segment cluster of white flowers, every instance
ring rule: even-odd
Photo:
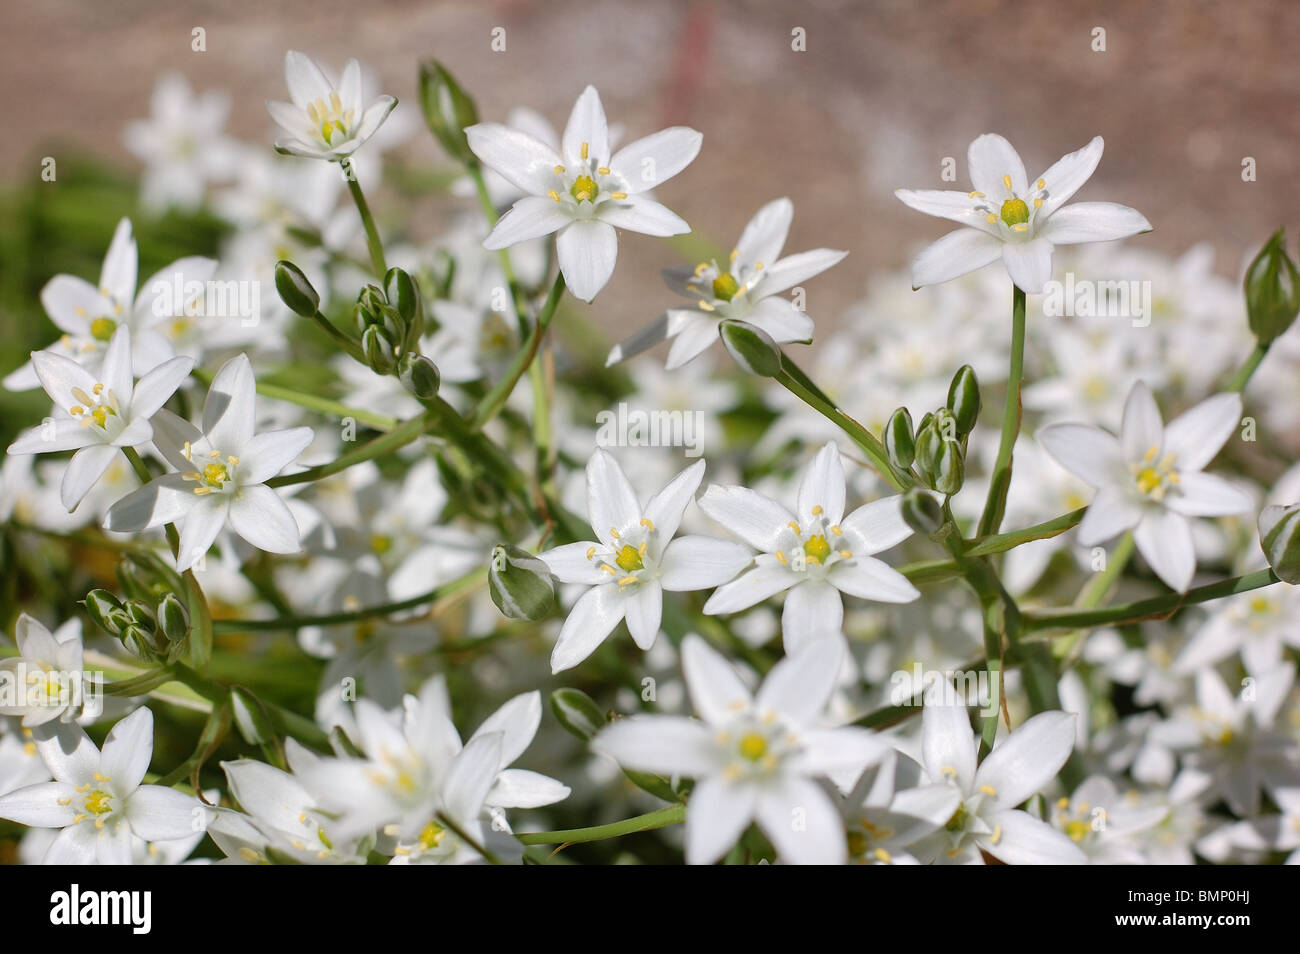
[[[668,238],[692,228],[651,195],[701,154],[702,133],[676,126],[621,144],[594,86],[580,93],[561,135],[526,108],[490,123],[440,65],[421,70],[423,117],[452,162],[457,219],[435,240],[405,243],[399,215],[375,217],[364,195],[404,188],[384,179],[380,156],[415,124],[391,96],[366,96],[363,69],[352,59],[337,81],[308,55],[287,53],[288,102],[266,103],[285,139],[253,147],[223,133],[229,100],[167,76],[125,142],[145,164],[144,207],[209,210],[229,226],[215,257],[183,256],[141,284],[132,222],[118,224],[98,279],[53,275],[39,299],[62,336],[3,379],[7,390],[45,389],[53,408],[10,444],[0,480],[3,530],[56,569],[15,608],[15,648],[0,651],[0,817],[23,826],[22,858],[43,863],[549,863],[553,844],[581,860],[616,861],[621,836],[641,831],[645,861],[898,864],[1121,864],[1300,860],[1300,714],[1294,510],[1259,511],[1300,499],[1296,386],[1300,330],[1262,337],[1241,293],[1199,246],[1175,260],[1113,241],[1151,230],[1143,214],[1112,202],[1069,202],[1100,165],[1100,136],[1031,181],[1011,144],[990,133],[970,144],[970,192],[898,190],[904,204],[962,226],[920,252],[910,270],[822,276],[870,289],[830,334],[818,335],[802,287],[848,254],[828,247],[783,255],[798,195],[765,203],[727,254],[666,271],[665,304],[644,306],[643,329],[611,349],[597,300],[616,269],[619,229]],[[179,765],[154,760],[153,733],[166,732],[195,755]],[[214,312],[208,289],[268,289],[250,314],[234,290]],[[207,713],[201,736],[174,715],[178,706]],[[1271,403],[1241,395],[1255,368]],[[39,558],[14,569],[22,584],[42,571]],[[671,338],[664,368],[642,354]],[[480,719],[464,741],[452,714]]]

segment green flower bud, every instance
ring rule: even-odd
[[[478,123],[478,113],[473,100],[442,65],[432,60],[421,63],[419,99],[427,126],[450,156],[462,162],[474,161],[475,157],[469,147],[464,129]]]
[[[949,496],[957,493],[962,487],[964,480],[964,457],[960,445],[954,441],[943,441],[932,472],[934,490]]]
[[[556,718],[565,729],[581,740],[587,741],[606,725],[607,719],[596,704],[586,693],[574,688],[561,688],[553,692],[550,697],[551,708]]]
[[[884,429],[884,443],[890,459],[894,466],[902,470],[910,468],[915,458],[915,446],[911,416],[906,408],[900,407],[891,416]]]
[[[927,483],[932,482],[933,476],[944,441],[937,429],[935,417],[931,415],[927,415],[928,420],[918,429],[915,440],[915,463],[919,473]]]
[[[147,662],[162,662],[167,661],[167,647],[159,645],[159,639],[154,634],[136,625],[127,625],[121,633],[121,639],[124,646],[131,654]]]
[[[291,262],[282,259],[275,266],[274,275],[277,292],[284,303],[296,314],[303,317],[313,317],[319,309],[320,299],[319,295],[301,270]]]
[[[98,627],[113,636],[118,636],[123,625],[129,624],[129,620],[122,611],[122,604],[114,595],[104,589],[96,589],[89,592],[82,603],[91,619]]]
[[[944,520],[941,505],[931,494],[920,488],[912,488],[903,495],[901,503],[902,514],[906,523],[914,532],[928,536],[936,532],[943,524]]]
[[[959,369],[952,380],[949,391],[947,406],[955,418],[958,437],[963,439],[973,430],[981,408],[981,396],[978,382],[972,368],[968,364]]]
[[[1262,511],[1258,519],[1258,529],[1261,547],[1274,574],[1281,580],[1289,584],[1300,583],[1300,503],[1287,506],[1269,506]]]
[[[543,618],[550,612],[555,596],[555,582],[545,562],[518,547],[503,544],[497,546],[492,552],[488,579],[491,598],[505,617],[517,620],[537,620]]]
[[[401,378],[403,385],[420,401],[430,400],[437,395],[440,385],[440,374],[434,362],[426,356],[415,354],[404,356]]]
[[[156,629],[156,624],[151,608],[142,601],[130,600],[125,603],[123,607],[131,624],[145,630],[152,634]]]
[[[738,320],[728,319],[721,322],[720,331],[724,345],[741,368],[748,373],[764,377],[773,377],[780,373],[782,366],[781,350],[768,334],[755,326]]]
[[[1248,268],[1244,281],[1249,327],[1261,344],[1268,344],[1291,326],[1300,310],[1300,275],[1285,249],[1284,230],[1279,229],[1264,246]]]
[[[267,712],[258,700],[243,687],[231,687],[230,694],[231,709],[234,722],[242,738],[250,745],[261,745],[274,741],[275,731]]]
[[[175,645],[188,637],[190,625],[188,611],[180,599],[173,593],[167,593],[159,603],[156,615],[160,629],[167,640]]]
[[[413,318],[420,304],[418,291],[412,277],[401,268],[395,267],[389,269],[385,277],[385,291],[388,302],[396,308],[404,322],[408,322]]]
[[[395,366],[396,356],[393,342],[378,325],[369,325],[362,334],[361,343],[368,364],[377,374],[390,374]]]

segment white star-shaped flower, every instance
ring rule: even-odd
[[[973,189],[969,193],[941,190],[896,190],[896,194],[906,205],[927,214],[956,221],[965,226],[928,246],[913,263],[913,287],[942,283],[1002,259],[1013,283],[1029,295],[1039,293],[1052,275],[1053,246],[1122,239],[1152,229],[1146,218],[1130,207],[1108,202],[1083,202],[1061,208],[1091,176],[1101,157],[1104,144],[1100,135],[1083,148],[1061,158],[1031,184],[1018,152],[1001,135],[985,134],[972,141],[967,156]]]
[[[297,156],[337,161],[349,157],[376,132],[397,104],[395,97],[383,95],[367,106],[362,101],[362,81],[360,65],[356,59],[348,60],[339,83],[334,83],[311,57],[291,49],[285,55],[285,76],[292,102],[267,101],[267,108],[275,122],[289,134],[289,138],[276,142],[276,151]]]

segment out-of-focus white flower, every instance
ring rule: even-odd
[[[848,252],[821,248],[779,258],[785,243],[793,214],[793,203],[782,197],[764,206],[747,224],[725,268],[714,261],[665,270],[664,277],[671,288],[694,300],[695,307],[669,309],[647,328],[610,350],[606,366],[628,359],[668,338],[674,339],[665,367],[673,370],[694,359],[717,340],[719,323],[725,319],[741,320],[758,327],[778,343],[812,341],[813,321],[790,300],[776,296],[837,264]]]
[[[398,102],[393,96],[382,95],[368,105],[363,104],[361,69],[357,59],[350,59],[345,66],[340,80],[336,85],[310,56],[291,50],[285,55],[285,76],[292,102],[267,101],[268,112],[290,137],[276,142],[276,151],[297,156],[335,161],[347,158],[377,131]]]
[[[31,360],[45,391],[55,403],[56,416],[50,422],[26,431],[8,449],[8,454],[29,454],[76,450],[65,471],[61,486],[62,502],[67,509],[75,510],[123,449],[147,442],[153,434],[150,419],[187,378],[194,364],[185,356],[169,359],[143,376],[138,383],[133,381],[130,330],[122,325],[114,333],[97,376],[67,357],[53,352],[34,352]]]
[[[1195,571],[1196,557],[1188,517],[1231,515],[1251,509],[1251,498],[1221,478],[1201,472],[1230,438],[1241,418],[1242,404],[1239,394],[1223,393],[1208,399],[1164,425],[1151,392],[1143,382],[1136,383],[1127,400],[1119,438],[1095,426],[1071,423],[1050,425],[1038,432],[1037,440],[1061,464],[1098,491],[1077,531],[1079,542],[1088,547],[1132,529],[1139,552],[1160,578],[1179,593],[1187,590]]]
[[[816,780],[824,776],[854,778],[885,755],[888,746],[870,731],[855,727],[823,728],[821,721],[844,659],[844,644],[838,637],[816,641],[774,666],[755,695],[751,694],[729,663],[698,636],[688,635],[682,642],[682,665],[692,702],[701,721],[677,716],[633,715],[599,731],[592,746],[630,769],[695,778],[686,813],[686,861],[692,865],[715,862],[732,846],[752,820],[757,822],[784,861],[796,864],[841,864],[848,858],[844,826],[837,806]]]
[[[19,616],[14,630],[19,656],[0,660],[0,673],[6,674],[12,682],[9,690],[22,694],[20,698],[0,699],[0,715],[21,717],[22,725],[28,728],[39,726],[58,719],[66,723],[78,717],[86,700],[83,694],[83,644],[79,620],[71,620],[51,632],[32,616],[24,613]]]
[[[968,193],[938,190],[896,190],[896,195],[907,205],[924,213],[956,221],[965,226],[930,245],[915,260],[912,271],[914,288],[945,282],[1001,259],[1014,283],[1029,295],[1039,293],[1052,275],[1053,246],[1120,239],[1151,230],[1148,220],[1133,208],[1108,202],[1084,202],[1061,208],[1091,176],[1101,157],[1104,144],[1100,135],[1083,148],[1061,158],[1030,186],[1021,157],[1006,139],[997,134],[984,134],[971,143],[967,155],[973,190]]]

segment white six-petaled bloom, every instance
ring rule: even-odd
[[[24,728],[32,728],[58,719],[68,723],[79,716],[87,699],[82,695],[83,661],[83,646],[80,623],[75,619],[63,624],[52,633],[36,619],[23,612],[15,625],[15,638],[19,656],[0,660],[0,669],[13,683],[9,693],[0,690],[0,716],[20,717]]]
[[[677,716],[634,715],[603,729],[593,738],[592,746],[630,769],[695,778],[686,813],[686,861],[691,864],[712,864],[734,844],[752,820],[757,822],[784,862],[799,864],[842,864],[847,858],[845,827],[838,807],[818,781],[824,777],[854,779],[886,754],[889,745],[867,730],[855,727],[824,728],[822,720],[846,653],[838,636],[818,640],[774,665],[756,694],[751,694],[729,662],[697,636],[689,635],[682,642],[682,669],[698,720]]]
[[[300,550],[298,525],[285,502],[264,483],[297,458],[313,439],[312,428],[300,427],[255,433],[255,382],[248,356],[241,354],[227,361],[215,376],[204,405],[202,430],[163,409],[153,417],[154,447],[178,472],[159,476],[113,505],[105,521],[106,529],[121,532],[149,529],[168,523],[180,523],[178,569],[186,570],[203,557],[227,522],[239,536],[258,549],[274,553],[291,553]]]
[[[339,83],[335,84],[311,57],[291,49],[285,55],[285,76],[292,103],[267,100],[267,108],[275,122],[289,134],[290,138],[276,142],[276,151],[297,156],[335,161],[347,158],[377,131],[397,104],[395,97],[383,95],[367,106],[362,101],[362,81],[360,65],[356,59],[348,60]]]
[[[1008,864],[1083,864],[1084,853],[1064,834],[1016,807],[1047,785],[1068,759],[1075,741],[1075,715],[1054,710],[1033,716],[995,746],[977,767],[977,746],[965,706],[945,701],[938,686],[926,697],[922,718],[922,763],[930,782],[950,784],[960,794],[960,804],[946,826],[913,849],[922,860],[950,864],[980,864],[981,850]]]
[[[26,431],[7,450],[11,455],[77,450],[64,473],[61,485],[61,501],[69,511],[75,510],[122,449],[147,442],[153,434],[150,419],[182,384],[194,365],[188,357],[170,358],[142,377],[138,383],[133,382],[131,336],[125,324],[114,332],[97,375],[69,358],[55,352],[34,352],[31,359],[42,386],[55,404],[56,415],[50,422]]]
[[[0,797],[0,817],[33,827],[63,829],[51,844],[43,860],[45,864],[131,864],[134,838],[150,842],[189,838],[206,823],[207,812],[197,799],[163,786],[142,784],[153,753],[153,718],[150,710],[142,707],[116,724],[106,737],[102,753],[79,726],[62,726],[57,733],[42,733],[35,744],[55,780],[22,788]]]
[[[623,618],[637,647],[647,651],[655,642],[661,623],[663,591],[686,591],[707,588],[731,580],[750,560],[747,550],[736,543],[695,535],[672,539],[705,471],[703,459],[685,469],[642,507],[616,460],[603,449],[597,449],[587,465],[588,519],[599,540],[572,543],[538,554],[558,580],[590,587],[576,602],[562,626],[551,659],[554,673],[571,668],[589,656]]]
[[[782,616],[783,643],[791,653],[819,634],[841,632],[843,619],[842,593],[870,600],[895,603],[911,602],[921,595],[906,578],[873,555],[900,543],[913,533],[902,518],[900,496],[890,496],[864,505],[845,516],[845,474],[837,446],[827,442],[804,471],[797,494],[797,514],[764,495],[740,486],[711,485],[699,501],[701,510],[759,551],[752,569],[718,589],[704,605],[705,614],[733,614],[788,589]]]
[[[1111,202],[1083,202],[1061,208],[1091,176],[1101,158],[1104,142],[1098,135],[1084,147],[1061,158],[1030,185],[1021,157],[1003,136],[985,133],[972,142],[967,153],[972,189],[969,193],[944,190],[896,190],[896,194],[906,205],[927,214],[956,221],[964,226],[933,243],[916,258],[913,267],[913,287],[942,283],[1002,259],[1013,283],[1026,293],[1037,294],[1051,278],[1053,246],[1120,239],[1151,230],[1152,226],[1139,211]]]
[[[834,266],[848,254],[844,251],[820,248],[779,258],[793,217],[793,203],[784,197],[766,204],[747,224],[725,267],[714,261],[664,270],[664,277],[671,288],[694,300],[694,308],[671,308],[645,329],[611,349],[606,364],[610,365],[628,359],[669,337],[674,339],[665,367],[676,369],[703,353],[718,337],[718,324],[725,319],[741,320],[760,328],[778,343],[812,341],[814,326],[811,318],[788,300],[777,295]]]
[[[632,142],[611,154],[607,122],[597,89],[589,85],[577,99],[564,132],[559,152],[528,133],[496,123],[482,123],[466,128],[470,149],[487,166],[524,192],[484,241],[484,248],[501,249],[555,232],[558,262],[570,293],[590,302],[611,277],[617,257],[616,227],[655,236],[670,236],[691,231],[685,220],[644,194],[684,169],[699,153],[702,135],[689,127],[671,127]]]
[[[1080,544],[1090,547],[1125,531],[1133,530],[1137,548],[1152,569],[1170,587],[1180,592],[1187,590],[1195,571],[1196,556],[1188,516],[1226,516],[1245,512],[1253,506],[1250,497],[1221,478],[1201,472],[1219,452],[1241,420],[1242,401],[1238,393],[1221,393],[1206,400],[1164,425],[1153,395],[1143,381],[1136,382],[1125,405],[1119,438],[1091,425],[1068,423],[1050,425],[1039,432],[1036,439],[1061,464],[1098,491],[1077,531]]]

